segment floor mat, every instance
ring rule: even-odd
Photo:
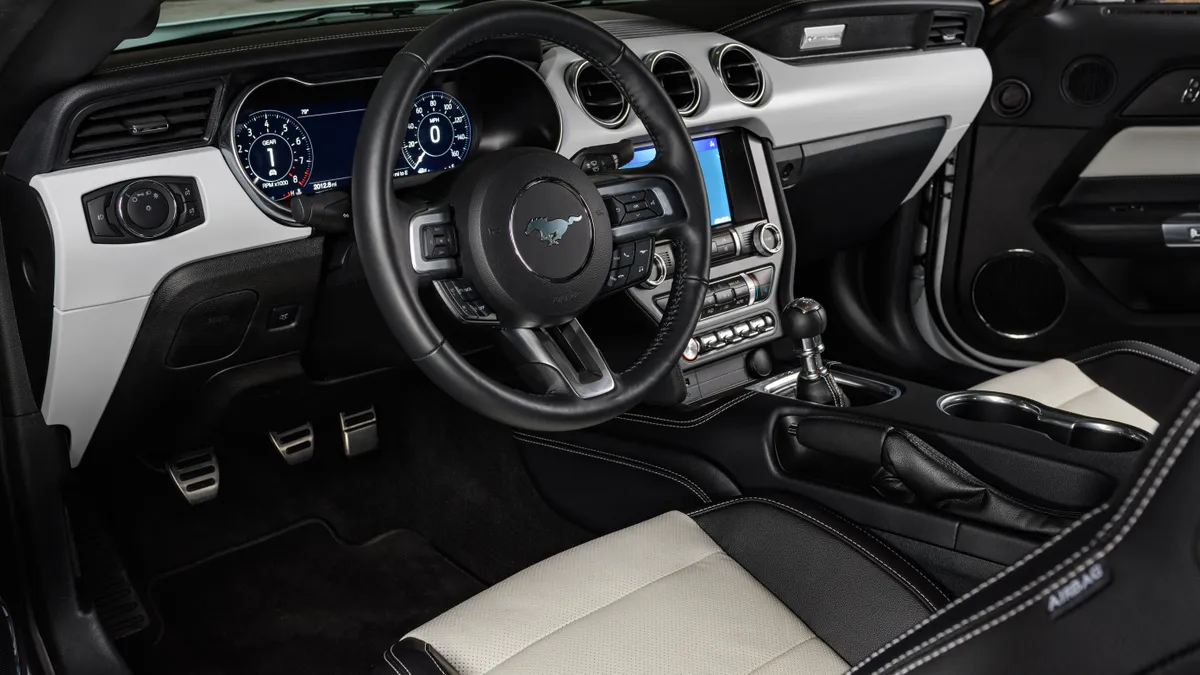
[[[483,589],[483,584],[452,563],[419,534],[405,530],[393,532],[361,545],[343,543],[323,522],[311,521],[156,579],[151,586],[151,599],[162,623],[162,637],[145,652],[144,672],[178,675],[225,673],[311,675],[370,672],[380,661],[382,651],[408,631]]]

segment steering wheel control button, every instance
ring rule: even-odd
[[[554,180],[539,180],[527,186],[517,198],[513,208],[510,228],[513,244],[518,257],[528,270],[545,279],[552,281],[563,281],[572,278],[584,268],[590,258],[594,236],[592,219],[579,194],[567,184]]]
[[[458,254],[457,240],[453,226],[443,223],[424,225],[421,230],[422,256],[426,261],[452,258]]]
[[[648,238],[621,245],[614,250],[609,275],[605,284],[605,292],[616,291],[631,285],[640,283],[647,279],[651,272],[651,267],[647,261],[654,248],[654,242],[652,238]]]
[[[690,362],[698,358],[701,352],[701,343],[693,336],[688,342],[682,355],[682,358],[686,361]]]
[[[664,212],[661,202],[653,190],[643,190],[617,195],[606,199],[606,203],[613,221],[621,224],[625,224],[647,220],[662,216]]]
[[[299,305],[292,304],[273,308],[268,316],[267,325],[268,330],[274,330],[292,327],[296,324],[299,312]]]

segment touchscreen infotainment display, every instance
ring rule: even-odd
[[[715,136],[692,139],[703,174],[708,197],[711,225],[715,226],[732,222],[732,215],[720,149]],[[621,168],[637,168],[647,165],[655,158],[656,150],[652,145],[636,149],[633,159]]]

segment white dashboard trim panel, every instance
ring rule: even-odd
[[[45,205],[55,247],[54,315],[49,370],[42,411],[47,423],[70,429],[72,466],[79,464],[120,376],[152,293],[170,272],[198,260],[309,237],[310,229],[283,226],[264,213],[244,190],[218,148],[204,148],[41,174],[30,181]],[[753,49],[766,80],[767,95],[757,107],[748,107],[731,96],[709,64],[710,50],[730,41],[716,33],[692,33],[626,40],[629,49],[640,56],[669,48],[692,64],[706,94],[699,110],[686,121],[694,134],[741,126],[781,147],[925,119],[945,118],[948,131],[910,197],[945,159],[982,106],[991,83],[991,70],[985,54],[974,47],[789,65]],[[194,176],[206,211],[204,224],[165,239],[121,245],[98,245],[91,242],[81,196],[113,183],[154,176]],[[647,138],[643,125],[633,116],[617,129],[606,129],[589,119],[567,92],[565,72],[579,57],[560,47],[547,51],[540,72],[560,108],[562,123],[561,154],[570,158],[586,147]]]

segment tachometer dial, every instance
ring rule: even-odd
[[[270,199],[276,201],[283,201],[300,192],[312,174],[313,151],[309,137],[302,125],[293,117],[278,111],[266,110],[253,113],[238,125],[236,132],[236,151],[240,162],[248,177],[258,190]]]
[[[464,161],[471,146],[471,124],[465,109],[457,99],[447,93],[439,91],[431,91],[420,95],[414,102],[402,150],[409,169],[400,168],[399,175],[408,175],[440,171],[457,167]]]

